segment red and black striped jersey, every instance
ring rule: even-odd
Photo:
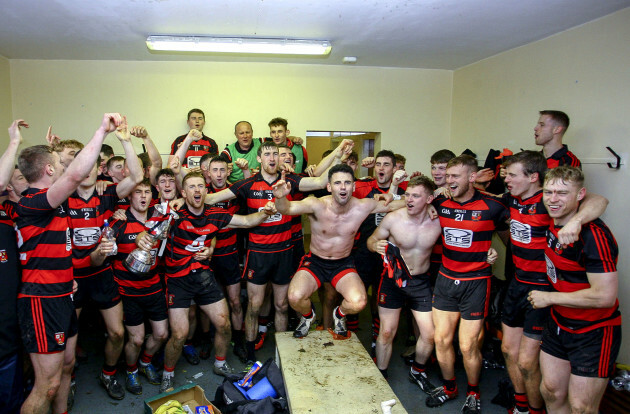
[[[114,274],[114,278],[118,284],[120,294],[126,296],[144,296],[153,294],[160,291],[162,287],[159,276],[157,272],[157,261],[156,259],[159,242],[150,252],[153,260],[151,268],[147,275],[140,275],[129,272],[124,266],[124,262],[130,253],[138,247],[135,245],[137,235],[146,230],[144,223],[137,220],[129,209],[126,213],[127,221],[122,220],[116,221],[111,225],[115,233],[118,250],[117,254],[113,257],[112,266]],[[154,211],[150,207],[147,213],[147,217],[151,217]]]
[[[120,209],[124,210],[128,210],[128,209],[130,206],[130,202],[128,197],[124,197],[124,198],[117,199],[116,204],[116,210]]]
[[[589,223],[583,225],[578,240],[564,249],[558,240],[558,232],[561,227],[550,226],[547,235],[547,245],[545,251],[547,267],[547,274],[552,287],[559,292],[573,292],[590,288],[587,274],[609,273],[617,271],[618,246],[612,233],[602,220],[597,219]],[[607,308],[574,308],[557,305],[552,305],[552,317],[562,329],[576,333],[586,332],[604,326],[613,326],[622,324],[618,300],[616,300],[614,306]]]
[[[366,246],[367,240],[382,220],[386,213],[377,213],[373,214],[370,214],[361,224],[355,238],[354,248],[367,248]],[[356,180],[355,183],[355,191],[353,192],[353,196],[360,199],[367,198],[371,198],[373,199],[376,194],[387,194],[389,191],[389,186],[385,188],[379,187],[376,179],[372,178]],[[398,187],[397,194],[402,196],[406,190],[407,182],[404,182]]]
[[[198,140],[192,142],[187,151],[182,165],[189,168],[199,167],[201,157],[207,153],[218,154],[218,146],[213,139],[202,134],[202,137]],[[188,134],[184,134],[175,139],[171,147],[171,155],[174,155],[178,149],[180,144],[183,142]]]
[[[542,200],[542,189],[530,197],[524,200],[507,193],[502,196],[502,202],[509,207],[510,215],[510,229],[511,247],[516,279],[523,283],[542,285],[548,285],[544,253],[546,245],[546,236],[547,230],[553,221],[549,216]]]
[[[180,216],[173,224],[167,243],[165,254],[166,276],[169,278],[186,276],[192,272],[210,268],[208,260],[201,262],[194,259],[194,254],[204,247],[210,247],[212,240],[220,230],[229,224],[233,215],[223,209],[208,206],[204,204],[204,210],[201,215],[194,215],[186,205],[177,212]]]
[[[237,249],[237,238],[236,229],[228,228],[222,228],[216,236],[216,245],[213,253],[213,257],[233,254]],[[224,201],[213,205],[213,207],[220,208],[226,210],[231,214],[237,214],[240,207],[236,198],[230,200]],[[208,193],[215,193],[223,190],[215,190],[211,184],[207,184]]]
[[[260,226],[249,229],[249,238],[248,249],[267,252],[280,251],[292,247],[292,217],[277,213],[267,218]],[[240,202],[246,204],[248,214],[255,213],[263,209],[267,202],[275,200],[272,187],[279,179],[280,175],[271,183],[266,182],[259,172],[252,177],[235,182],[230,188]],[[295,174],[286,174],[284,179],[291,184],[291,194],[287,195],[288,201],[293,201],[299,190],[299,184],[302,178]]]
[[[547,165],[548,169],[552,169],[562,165],[566,165],[579,168],[581,169],[581,162],[572,152],[568,150],[568,146],[563,144],[563,147],[550,156],[547,160]]]
[[[462,203],[440,196],[433,200],[433,205],[437,210],[442,228],[442,238],[443,250],[441,274],[452,279],[475,279],[488,278],[492,276],[491,266],[487,262],[487,253],[491,245],[494,231],[508,228],[506,222],[509,213],[507,207],[498,199],[475,190],[472,198]]]
[[[22,283],[18,297],[53,297],[70,295],[72,291],[73,280],[72,259],[72,247],[68,216],[68,208],[65,202],[56,208],[51,207],[47,199],[47,189],[28,188],[15,208],[17,234],[22,272]]]
[[[94,190],[91,196],[86,200],[80,197],[76,191],[68,198],[68,215],[72,237],[73,249],[72,258],[75,278],[83,278],[98,275],[110,268],[110,260],[105,260],[101,266],[91,266],[90,253],[95,249],[99,242],[104,221],[110,219],[119,199],[117,195],[117,184],[108,185],[102,196]]]
[[[8,226],[12,228],[14,227],[14,222],[11,216],[15,203],[11,202],[10,200],[6,200],[3,205],[0,205],[0,224]]]

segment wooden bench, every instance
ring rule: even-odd
[[[396,403],[391,410],[392,414],[402,414],[406,411],[387,382],[383,377],[363,346],[355,335],[346,340],[334,340],[328,331],[311,331],[306,338],[300,339],[293,338],[292,332],[276,333],[276,360],[282,371],[290,409],[292,414],[330,414],[334,413],[355,414],[381,413],[381,402],[395,399]]]

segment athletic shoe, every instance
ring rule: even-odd
[[[529,410],[523,411],[521,411],[515,406],[508,410],[508,414],[529,414]]]
[[[266,336],[267,333],[265,332],[261,332],[259,331],[256,338],[255,349],[256,350],[260,350],[263,346]]]
[[[226,377],[229,375],[234,373],[234,370],[229,366],[227,362],[221,366],[213,365],[213,372],[217,375]]]
[[[457,389],[451,392],[447,391],[445,387],[441,386],[442,387],[437,387],[430,391],[428,396],[425,402],[428,407],[436,407],[440,406],[446,402],[446,401],[453,400],[458,397],[458,393]]]
[[[299,325],[298,325],[293,334],[294,338],[302,338],[308,335],[308,334],[311,324],[315,317],[315,313],[313,310],[311,318],[308,318],[308,319],[303,316],[301,316]]]
[[[347,336],[346,319],[346,317],[340,318],[337,317],[337,308],[333,311],[334,325],[334,333],[341,336]]]
[[[184,345],[183,350],[183,354],[188,363],[192,365],[197,365],[200,363],[200,359],[196,349],[191,345]]]
[[[247,361],[247,352],[243,343],[239,343],[241,344],[234,344],[233,351],[234,355],[238,357],[241,363],[246,363]]]
[[[161,382],[159,390],[160,393],[163,393],[172,388],[174,388],[175,383],[174,380],[174,376],[171,376],[167,377],[163,376]]]
[[[205,341],[201,344],[201,348],[199,352],[199,357],[204,360],[206,360],[210,358],[212,346],[210,341],[203,340]]]
[[[114,376],[106,376],[101,372],[99,377],[101,385],[105,388],[109,396],[114,399],[118,400],[122,400],[125,395],[124,389]]]
[[[161,381],[155,367],[150,363],[145,365],[141,363],[138,365],[139,373],[146,377],[149,383],[153,385],[160,385]]]
[[[135,395],[139,395],[142,394],[142,386],[140,383],[138,376],[138,371],[133,372],[127,372],[126,380],[126,384],[125,386],[126,390]]]
[[[479,394],[472,392],[467,395],[464,405],[461,410],[462,414],[472,414],[481,413],[481,404]]]
[[[73,406],[76,392],[76,381],[75,379],[71,379],[70,388],[68,396],[67,407],[67,411],[70,412]]]
[[[425,372],[422,372],[415,374],[410,370],[409,373],[409,378],[410,382],[417,384],[421,390],[428,394],[436,388],[430,381],[427,376]]]

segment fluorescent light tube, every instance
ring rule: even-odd
[[[330,53],[331,45],[330,41],[319,40],[282,38],[222,37],[198,36],[174,36],[152,35],[147,37],[146,43],[149,50],[162,51],[199,52],[253,54],[276,54],[299,55],[326,55]]]

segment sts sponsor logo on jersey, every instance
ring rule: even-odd
[[[444,227],[444,238],[445,244],[455,247],[464,248],[468,248],[472,246],[473,233],[471,230],[446,227]]]
[[[554,285],[557,281],[557,276],[556,269],[552,261],[545,255],[546,264],[548,277],[551,281]]]
[[[525,224],[513,219],[510,222],[510,233],[513,240],[519,242],[523,244],[530,244],[532,240],[531,233],[531,225]]]

